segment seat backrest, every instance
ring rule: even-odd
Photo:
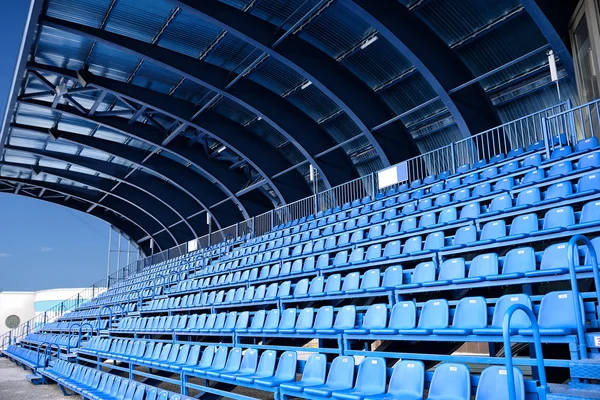
[[[387,393],[395,398],[401,399],[403,398],[422,399],[424,391],[424,365],[421,361],[401,360],[394,366]]]
[[[276,357],[276,352],[272,350],[266,350],[261,354],[256,371],[256,374],[262,377],[272,377],[275,369]]]
[[[491,221],[487,223],[483,226],[481,235],[480,239],[483,240],[495,239],[506,236],[506,225],[504,220],[497,220],[495,221]]]
[[[333,360],[328,374],[326,383],[328,387],[337,390],[347,389],[352,387],[354,381],[355,361],[352,356],[338,356]]]
[[[538,318],[538,322],[540,329],[558,329],[575,330],[577,327],[577,322],[574,310],[575,305],[573,299],[572,291],[555,291],[544,295],[541,302]],[[581,323],[585,326],[585,317],[582,298],[580,296],[578,301],[581,311],[582,319]]]
[[[509,398],[508,380],[507,375],[507,370],[505,366],[490,366],[483,370],[481,374],[476,393],[475,400],[504,400]],[[525,400],[525,391],[523,374],[520,369],[513,367],[514,385],[515,400]]]
[[[496,303],[492,320],[491,327],[496,329],[501,328],[507,309],[516,304],[521,304],[531,309],[532,309],[532,302],[528,295],[524,294],[510,294],[500,297]],[[518,310],[512,315],[510,327],[512,329],[530,328],[531,324],[529,319],[525,312]]]
[[[417,310],[416,305],[414,301],[402,301],[395,304],[392,309],[388,328],[395,329],[413,329],[416,325],[416,320]]]
[[[387,325],[387,308],[385,304],[374,304],[369,306],[364,316],[362,323],[362,328],[367,329],[384,329]]]
[[[327,361],[326,357],[322,354],[316,353],[318,354],[311,354],[308,358],[306,362],[300,382],[302,382],[314,386],[321,384],[324,384],[326,376],[326,368],[327,366],[326,361]]]
[[[244,352],[239,370],[241,373],[248,374],[255,373],[258,361],[258,353],[256,349],[246,349]]]
[[[206,346],[203,351],[202,349],[202,354],[198,366],[202,368],[206,368],[210,367],[213,363],[214,355],[215,357],[215,346]]]
[[[280,313],[279,309],[271,309],[267,314],[266,320],[264,325],[264,329],[274,329],[278,327],[280,319]]]
[[[225,353],[227,357],[224,365],[223,370],[229,372],[237,372],[240,368],[242,356],[242,348],[235,347],[230,350],[228,355],[225,347]],[[214,368],[217,369],[219,368]]]
[[[572,184],[568,181],[563,182],[559,182],[552,185],[546,190],[545,199],[546,200],[556,199],[563,198],[568,195],[572,193]]]
[[[407,254],[421,250],[422,241],[422,237],[421,236],[418,236],[407,239],[402,250],[402,254]]]
[[[525,205],[529,205],[540,201],[541,197],[539,188],[533,188],[521,191],[517,196],[516,205],[520,206]]]
[[[419,320],[418,328],[426,329],[448,328],[449,312],[448,301],[444,299],[434,299],[426,302],[423,306]]]
[[[325,293],[339,291],[341,288],[341,274],[335,274],[331,275],[327,278],[324,291]]]
[[[264,310],[258,310],[254,315],[252,319],[251,325],[250,329],[260,329],[264,326],[266,315],[266,311]]]
[[[498,274],[498,255],[495,253],[479,254],[472,260],[469,269],[468,277],[481,277]]]
[[[437,250],[443,247],[444,247],[445,241],[445,235],[443,231],[441,232],[434,232],[427,235],[424,246],[423,247],[424,250]]]
[[[485,297],[467,297],[460,300],[457,304],[453,320],[452,327],[460,329],[470,329],[483,328],[487,327],[487,307]]]
[[[294,351],[285,351],[279,359],[275,373],[275,377],[276,381],[291,381],[295,379],[296,373],[297,353]]]
[[[592,201],[585,204],[582,209],[579,221],[581,223],[585,223],[600,220],[600,201]]]
[[[501,195],[494,198],[491,203],[489,209],[490,212],[495,211],[503,211],[508,208],[512,207],[512,198],[508,195]]]
[[[411,283],[419,283],[435,281],[436,265],[434,262],[428,261],[430,262],[422,262],[417,265],[413,273]]]
[[[468,243],[473,242],[477,240],[477,233],[475,228],[472,224],[468,226],[464,226],[458,229],[455,234],[453,244],[456,245],[464,245]]]
[[[294,328],[296,322],[297,310],[296,308],[289,308],[284,311],[281,318],[279,325],[279,329],[290,329]]]
[[[369,393],[375,395],[384,393],[386,386],[386,367],[384,358],[374,357],[365,357],[359,365],[356,382],[354,387],[358,392]]]
[[[352,305],[353,306],[344,306],[339,310],[335,319],[334,326],[335,329],[350,329],[355,326],[356,314],[356,307]]]
[[[365,272],[363,276],[361,281],[360,288],[365,289],[370,288],[374,288],[379,287],[380,281],[380,270],[377,268],[373,269],[371,269]]]
[[[557,243],[549,246],[545,249],[541,259],[540,268],[541,270],[548,269],[561,268],[568,269],[568,258],[567,260],[568,244],[566,243]]]
[[[523,273],[536,270],[536,258],[534,248],[529,247],[512,249],[506,254],[503,265],[503,274],[516,273]]]
[[[567,226],[575,224],[575,214],[573,208],[570,206],[565,206],[563,207],[555,208],[547,211],[544,218],[543,229],[566,228]]]
[[[510,235],[528,234],[539,229],[537,214],[531,213],[532,214],[521,215],[514,218],[511,225],[510,230]]]
[[[594,174],[589,174],[579,179],[577,185],[577,190],[579,193],[587,191],[596,191],[600,190],[600,176],[596,173],[592,173]]]
[[[465,261],[463,257],[459,258],[455,258],[449,259],[445,261],[441,264],[439,273],[438,280],[443,281],[456,279],[460,279],[465,277]]]
[[[344,277],[344,281],[341,289],[344,290],[352,290],[357,289],[359,288],[360,276],[359,272],[353,272],[348,274]]]
[[[295,327],[297,329],[311,329],[313,325],[314,319],[314,308],[308,307],[303,309],[298,312],[298,316]]]
[[[334,308],[331,306],[325,306],[320,308],[317,312],[314,323],[313,328],[316,329],[328,329],[332,328],[334,319]]]
[[[463,364],[444,363],[437,366],[432,379],[429,390],[428,400],[442,400],[446,399],[467,400],[471,399],[471,380],[469,368]]]
[[[402,284],[403,280],[403,270],[401,265],[394,265],[387,268],[384,273],[382,281],[381,286],[387,288],[396,286]]]

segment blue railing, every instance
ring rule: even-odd
[[[507,310],[503,320],[502,328],[505,357],[505,361],[509,394],[508,400],[517,400],[515,390],[515,380],[510,335],[510,322],[515,312],[519,311],[523,311],[530,320],[533,333],[534,342],[540,386],[538,392],[539,396],[539,400],[546,400],[547,386],[540,334],[536,316],[530,308],[522,304],[515,304]]]

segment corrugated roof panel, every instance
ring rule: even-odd
[[[74,144],[62,142],[49,141],[46,147],[47,149],[48,150],[53,152],[69,154],[73,155],[77,153],[79,149],[79,146]]]
[[[97,160],[108,161],[110,157],[110,155],[102,151],[90,148],[83,148],[79,156],[95,159]]]
[[[205,59],[206,61],[230,71],[236,68],[239,68],[240,64],[247,65],[252,61],[251,55],[253,52],[255,57],[257,53],[253,46],[232,35],[226,35],[212,51],[208,55]]]
[[[310,10],[319,3],[319,0],[263,0],[256,3],[258,4],[252,9],[251,13],[261,18],[270,22],[276,26],[280,26],[285,21],[284,29],[287,29],[306,14]],[[277,34],[281,35],[284,31],[280,30]]]
[[[8,178],[29,178],[31,175],[31,171],[30,169],[28,170],[24,168],[13,167],[13,166],[0,165],[0,176]]]
[[[480,37],[476,40],[457,49],[455,51],[476,76],[480,75],[505,64],[522,55],[541,47],[547,43],[544,37],[531,21],[528,16],[525,14],[506,23],[500,27]],[[521,66],[525,67],[528,62],[523,62]],[[503,73],[497,74],[500,78]]]
[[[35,149],[42,149],[44,146],[44,141],[37,140],[20,137],[14,135],[14,132],[9,138],[9,139],[8,143],[13,146],[25,147]]]
[[[222,2],[226,4],[230,5],[239,9],[243,9],[249,4],[255,1],[256,0],[219,0]]]
[[[69,170],[74,172],[93,176],[97,175],[97,171],[84,167],[83,167],[76,165],[71,164]],[[106,175],[102,176],[105,177],[105,176]]]
[[[335,2],[323,13],[308,26],[300,32],[299,36],[322,50],[331,56],[336,58],[353,46],[376,31],[361,18],[356,15],[340,2]],[[336,32],[335,36],[331,32]]]
[[[332,115],[340,110],[337,104],[335,103],[319,89],[314,86],[316,85],[312,85],[303,90],[299,90],[291,94],[287,98],[287,100],[305,113],[310,117],[316,121],[323,119]]]
[[[425,153],[447,145],[453,142],[455,142],[463,139],[462,135],[460,131],[456,125],[452,125],[442,130],[431,135],[424,136],[416,140],[417,145],[422,153]]]
[[[161,37],[158,43],[159,46],[173,50],[191,57],[198,58],[215,40],[222,32],[220,28],[205,23],[189,12],[182,10],[170,24]]]
[[[405,58],[384,38],[378,36],[378,39],[363,49],[359,49],[355,52],[342,60],[342,64],[360,78],[370,87],[374,88],[389,81],[411,67],[413,65]]]
[[[100,28],[102,22],[112,0],[79,0],[75,2],[71,0],[49,0],[47,8],[47,15],[84,25],[96,28]]]
[[[147,151],[149,151],[155,148],[155,147],[139,140],[131,138],[127,143],[127,145],[140,149]],[[164,152],[163,155],[168,153]]]
[[[75,117],[67,115],[63,115],[58,125],[59,130],[75,133],[83,135],[90,135],[97,125],[90,121],[86,121],[80,118]]]
[[[178,89],[174,92],[173,96],[179,98],[192,102],[196,104],[206,98],[211,98],[211,91],[208,89],[188,79],[185,79]]]
[[[93,41],[82,37],[49,27],[43,25],[37,47],[37,51],[35,55],[35,61],[51,65],[74,70],[78,70],[82,67],[91,48]]]
[[[125,143],[128,138],[127,136],[109,129],[105,128],[101,126],[96,131],[93,136],[97,138],[111,141],[121,143]]]
[[[288,141],[269,124],[262,120],[258,121],[258,120],[250,124],[247,128],[249,130],[265,140],[273,147],[278,147]],[[245,149],[239,149],[242,151]]]
[[[173,87],[178,83],[182,76],[176,74],[146,60],[136,74],[132,82],[134,84],[149,89],[162,93],[168,94]]]
[[[135,69],[140,60],[137,57],[101,43],[97,43],[91,55],[89,62],[89,70],[94,74],[105,77],[122,81],[126,81]]]
[[[119,0],[116,4],[109,18],[106,26],[106,30],[112,32],[128,37],[147,42],[151,42],[161,29],[169,17],[170,13],[175,7],[168,2],[160,0]]]
[[[5,150],[4,160],[7,162],[17,163],[21,164],[32,165],[36,164],[37,158],[32,155],[26,153],[21,151],[16,151],[9,149]]]
[[[429,100],[436,97],[436,93],[422,76],[420,73],[414,73],[408,76],[392,85],[377,92],[397,115],[401,114],[416,107]],[[419,114],[425,114],[429,113],[431,109],[438,109],[444,106],[440,101],[439,104],[426,106],[418,112],[413,113],[407,120],[408,121],[418,117]]]
[[[296,87],[306,80],[303,76],[287,67],[283,64],[272,57],[270,57],[265,61],[247,77],[252,80],[271,90],[279,95],[281,95],[291,89]],[[259,58],[261,52],[255,52],[256,56],[253,59]],[[242,72],[239,70],[235,72]]]
[[[49,128],[53,126],[55,121],[59,114],[57,112],[31,105],[25,104],[18,104],[18,111],[16,115],[16,123],[37,126],[44,128]]]
[[[361,133],[361,131],[358,127],[347,114],[343,113],[321,124],[321,125],[335,140],[338,144],[353,137]],[[354,144],[349,144],[346,148],[350,151],[356,148]]]
[[[225,98],[223,98],[214,108],[218,113],[236,122],[241,125],[244,125],[255,118],[255,114],[244,108],[239,105],[232,100]]]
[[[46,167],[64,170],[66,170],[69,165],[68,163],[62,161],[49,159],[47,158],[40,158],[38,165],[42,167]]]
[[[421,7],[414,11],[425,23],[449,45],[470,35],[475,31],[480,29],[493,20],[515,8],[520,6],[519,0],[487,1],[457,0],[436,0],[427,2]]]
[[[10,136],[13,138],[20,138],[34,141],[43,143],[48,138],[48,134],[44,133],[40,133],[27,130],[18,128],[10,128]]]

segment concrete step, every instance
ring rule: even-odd
[[[549,384],[550,393],[547,396],[547,400],[566,400],[589,399],[600,399],[600,385],[593,385],[589,384],[580,388],[576,388],[572,387],[568,384]]]

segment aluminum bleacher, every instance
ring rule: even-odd
[[[172,400],[197,397],[207,393],[213,397],[338,399],[357,400],[426,399],[434,400],[567,399],[569,388],[597,393],[596,379],[600,379],[598,307],[599,277],[595,254],[600,248],[600,147],[595,136],[568,143],[561,134],[544,142],[538,142],[467,165],[397,185],[329,209],[279,225],[263,235],[239,237],[152,265],[110,286],[106,291],[21,338],[1,351],[3,355],[34,372],[44,383],[57,382],[65,393],[73,392],[89,399]],[[482,343],[489,351],[475,354],[459,350],[467,343]],[[242,386],[247,392],[231,391]]]

